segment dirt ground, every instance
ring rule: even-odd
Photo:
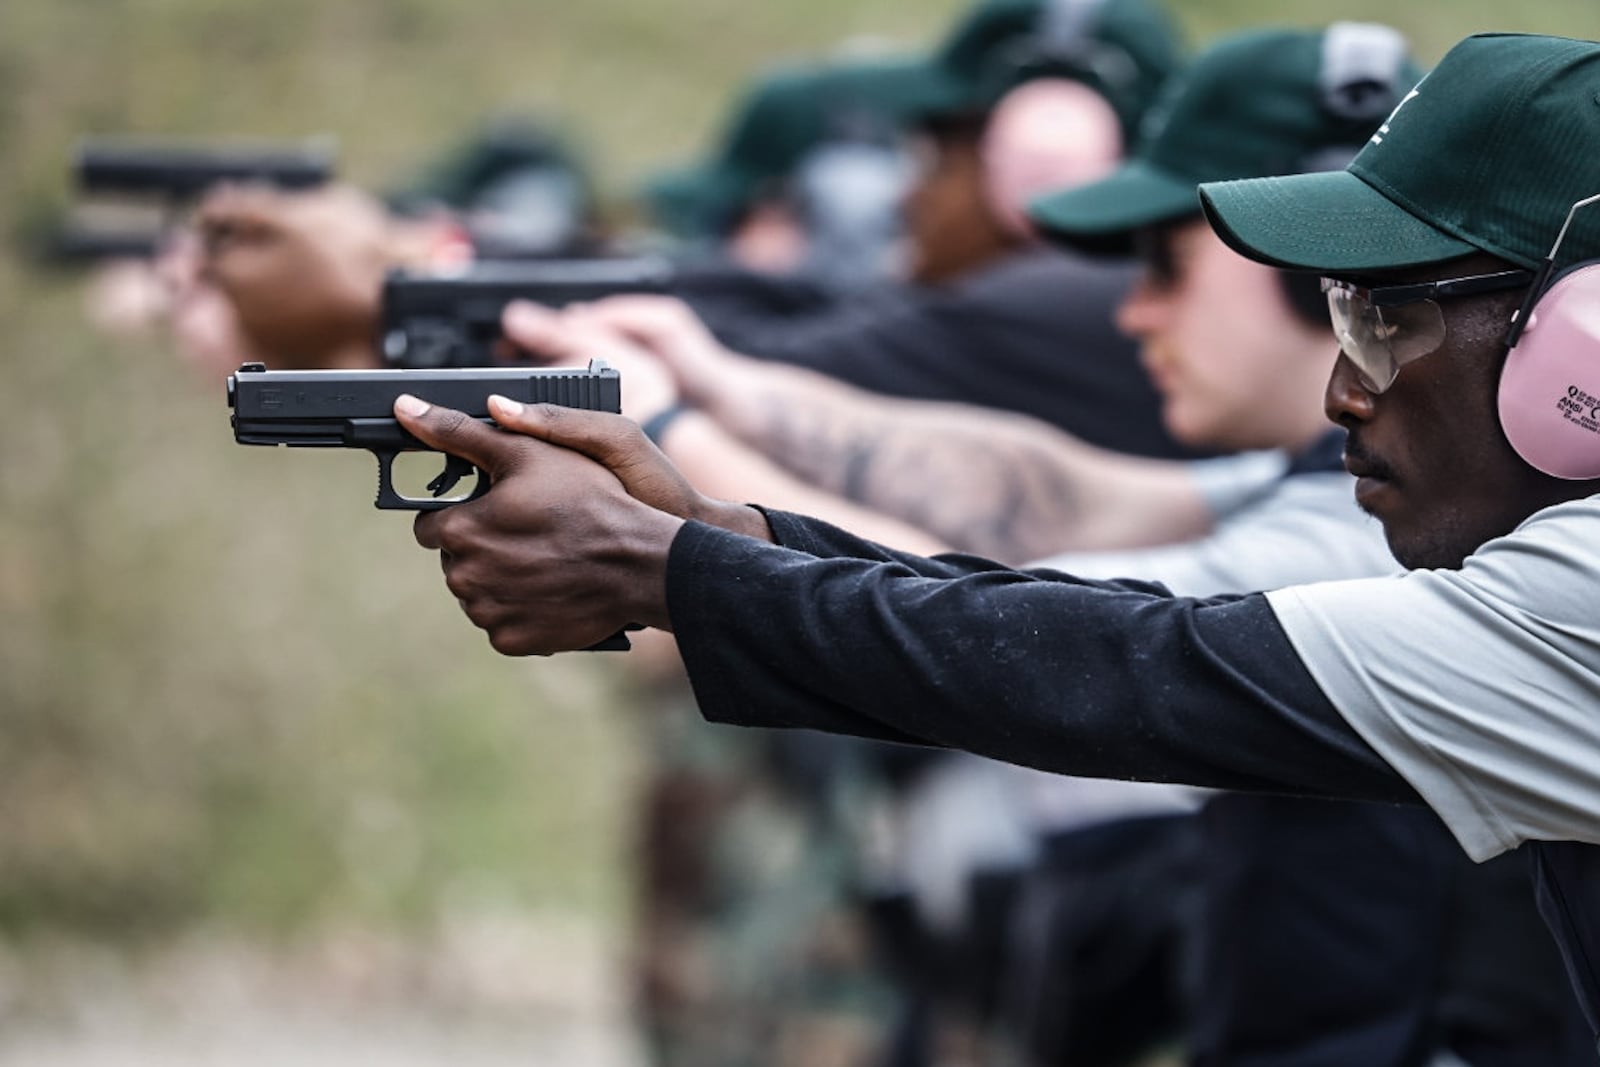
[[[601,932],[566,922],[500,916],[459,921],[421,944],[343,930],[296,946],[270,946],[220,936],[194,935],[180,943],[145,952],[116,951],[84,943],[34,945],[0,955],[0,1064],[4,1067],[277,1067],[407,1067],[446,1064],[456,1067],[559,1064],[565,1067],[637,1067],[641,1060],[629,1034],[616,954]]]

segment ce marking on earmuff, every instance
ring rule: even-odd
[[[1600,399],[1574,385],[1568,387],[1567,394],[1559,399],[1557,406],[1568,420],[1577,422],[1585,428],[1592,430],[1600,430]]]

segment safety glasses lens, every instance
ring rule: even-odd
[[[1343,287],[1330,287],[1327,292],[1331,320],[1342,351],[1360,373],[1366,387],[1380,393],[1390,387],[1404,364],[1437,350],[1445,338],[1444,319],[1438,304],[1429,299],[1385,307],[1374,306],[1361,291]]]

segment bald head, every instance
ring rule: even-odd
[[[1027,204],[1045,193],[1102,179],[1118,165],[1124,152],[1121,126],[1115,111],[1101,95],[1080,83],[1062,78],[1032,80],[1011,91],[997,106],[987,124],[981,148],[989,209],[1007,230],[1019,234],[1032,234],[1024,212]]]
[[[1122,151],[1121,127],[1113,109],[1098,93],[1078,83],[1061,79],[1038,79],[1014,89],[983,119],[932,124],[924,137],[925,160],[922,174],[906,203],[906,223],[912,246],[912,278],[925,283],[945,282],[982,267],[1034,240],[1036,236],[1023,211],[1029,202],[1044,193],[1102,178],[1120,162]]]

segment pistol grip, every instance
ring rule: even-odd
[[[632,646],[625,629],[580,651],[629,651]],[[641,628],[636,626],[628,626],[628,630]]]

